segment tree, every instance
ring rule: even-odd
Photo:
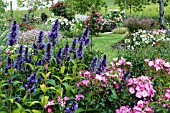
[[[88,11],[89,11],[89,8],[90,10],[93,6],[94,9],[98,9],[98,7],[102,5],[103,1],[104,0],[65,0],[67,4],[68,4],[72,7],[69,8],[73,11],[75,10],[77,13],[84,14]]]
[[[164,0],[159,0],[159,4],[160,12],[160,29],[164,29]]]
[[[0,14],[6,13],[5,12],[5,3],[1,0],[0,1]],[[1,18],[1,14],[0,16]]]
[[[34,12],[40,7],[45,6],[45,3],[47,3],[48,5],[49,1],[52,1],[50,0],[17,0],[18,6],[23,7],[27,7],[29,11],[32,11],[34,16]]]
[[[130,10],[130,16],[132,16],[132,9],[135,11],[142,11],[143,5],[144,5],[148,4],[148,0],[115,0],[115,2],[114,3],[118,5],[122,11],[125,7]]]

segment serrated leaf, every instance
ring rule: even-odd
[[[82,108],[78,108],[77,111],[76,109],[74,113],[80,113],[84,111],[84,109]]]
[[[47,86],[46,88],[45,84],[41,84],[43,85],[40,85],[41,90],[45,93],[47,90]]]

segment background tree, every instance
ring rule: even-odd
[[[49,2],[50,1],[52,0],[17,0],[18,6],[21,7],[25,7],[29,9],[27,10],[31,12],[28,13],[33,12],[33,16],[35,12],[39,7],[41,7],[46,6]]]
[[[1,14],[5,13],[5,3],[1,0],[0,1],[0,18],[2,18],[2,15]]]
[[[104,0],[66,0],[66,3],[70,5],[70,9],[74,12],[75,11],[77,13],[84,14],[90,10],[92,8],[96,10],[102,5],[103,1]]]
[[[120,8],[122,11],[125,7],[130,10],[130,16],[132,16],[132,9],[134,12],[138,11],[142,11],[143,6],[147,4],[148,4],[148,0],[115,0],[114,3],[115,4],[117,4]]]

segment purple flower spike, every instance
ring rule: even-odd
[[[16,45],[17,38],[18,40],[17,33],[18,35],[18,30],[17,30],[19,26],[15,23],[17,22],[15,20],[11,26],[9,37],[7,43],[8,45],[13,46],[15,43]]]
[[[48,43],[46,48],[45,55],[44,61],[45,59],[45,61],[49,61],[50,60],[52,56],[51,43]]]
[[[50,32],[48,36],[49,42],[53,43],[52,44],[52,46],[56,46],[56,42],[58,39],[59,32],[58,34],[60,26],[60,24],[58,20],[56,20],[54,24],[53,24]]]

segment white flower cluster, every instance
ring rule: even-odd
[[[78,23],[81,21],[82,22],[84,22],[86,20],[87,16],[87,15],[76,14],[74,19],[73,20]]]
[[[128,44],[127,48],[130,49],[136,49],[134,48],[139,47],[143,46],[143,47],[148,45],[152,45],[153,46],[160,42],[170,41],[170,38],[166,37],[166,30],[159,30],[149,31],[143,30],[139,30],[139,31],[132,34],[131,33],[132,37],[128,39],[125,39],[125,43]]]

